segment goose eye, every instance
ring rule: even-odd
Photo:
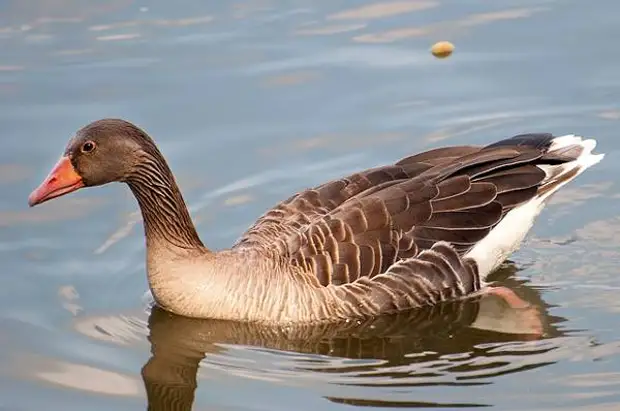
[[[92,152],[95,148],[95,143],[91,141],[88,141],[84,143],[82,147],[82,152],[87,153]]]

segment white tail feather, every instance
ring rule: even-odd
[[[571,135],[565,135],[553,139],[547,153],[560,152],[571,152],[579,153],[575,160],[555,165],[537,165],[545,172],[547,177],[543,182],[539,194],[526,203],[519,206],[508,212],[499,224],[488,233],[466,256],[474,259],[478,265],[479,273],[483,279],[496,269],[506,258],[518,248],[533,225],[535,219],[541,212],[549,198],[562,187],[590,167],[603,159],[604,154],[591,154],[596,145],[596,141],[592,139],[583,140],[581,136]]]
[[[543,182],[543,186],[553,184],[557,181],[563,180],[564,176],[569,173],[574,173],[574,175],[564,181],[555,184],[553,188],[539,197],[543,200],[546,200],[553,194],[566,184],[571,181],[588,168],[599,162],[604,158],[604,154],[591,154],[596,146],[596,140],[592,139],[583,140],[581,136],[571,135],[566,135],[554,138],[548,151],[550,153],[558,151],[563,151],[571,148],[580,149],[581,152],[577,158],[573,161],[558,165],[537,165],[547,174],[547,179]]]

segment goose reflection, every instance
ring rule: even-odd
[[[250,324],[221,321],[199,320],[176,316],[156,307],[152,309],[149,320],[151,356],[141,371],[146,390],[149,410],[191,410],[198,381],[200,362],[227,350],[222,344],[233,344],[351,359],[372,359],[383,360],[369,365],[334,364],[321,360],[314,361],[306,359],[296,364],[295,369],[300,372],[327,373],[334,375],[345,372],[351,385],[351,372],[358,377],[352,381],[363,386],[388,382],[402,386],[419,386],[441,384],[438,376],[449,374],[466,376],[469,371],[478,376],[495,376],[544,365],[543,361],[530,361],[523,364],[510,364],[512,359],[541,354],[553,347],[533,344],[514,350],[496,350],[503,345],[521,341],[544,339],[561,335],[556,325],[564,319],[548,315],[547,307],[536,290],[517,280],[507,278],[517,270],[514,265],[508,264],[495,275],[501,278],[501,284],[519,296],[528,306],[515,308],[503,295],[488,295],[465,301],[451,303],[378,318],[362,323],[348,323],[288,328],[272,328]],[[335,402],[371,406],[429,406],[438,404],[418,403],[398,403],[328,397]],[[472,384],[472,379],[462,378],[457,384]],[[460,406],[473,406],[485,404],[460,404]]]

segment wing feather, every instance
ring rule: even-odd
[[[335,286],[353,309],[361,303],[358,296],[372,291],[371,307],[389,310],[459,297],[476,290],[480,285],[475,262],[463,259],[463,255],[488,234],[511,209],[533,198],[547,175],[538,165],[542,161],[563,161],[559,158],[544,159],[548,143],[546,135],[540,135],[539,140],[531,136],[509,140],[485,147],[459,146],[436,149],[407,157],[394,164],[363,171],[296,194],[265,213],[239,240],[234,247],[258,249],[297,267],[326,287]]]

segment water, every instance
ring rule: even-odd
[[[0,410],[122,410],[157,409],[262,410],[418,407],[493,407],[499,410],[620,410],[620,333],[616,316],[620,310],[618,187],[620,63],[617,51],[619,2],[560,0],[330,2],[255,0],[240,2],[186,2],[106,0],[2,1],[0,5],[0,189],[0,260]],[[144,244],[133,198],[121,184],[85,191],[27,210],[26,196],[41,181],[77,127],[107,116],[124,117],[145,127],[155,138],[175,171],[205,243],[216,249],[228,246],[267,208],[296,191],[358,169],[389,162],[416,151],[445,144],[484,143],[521,132],[540,131],[594,135],[607,158],[560,193],[540,217],[525,245],[498,274],[498,280],[533,305],[529,310],[514,310],[495,297],[365,324],[344,324],[336,328],[272,330],[214,321],[194,321],[145,310]],[[456,43],[455,55],[443,60],[434,59],[427,50],[435,41],[446,39]]]

